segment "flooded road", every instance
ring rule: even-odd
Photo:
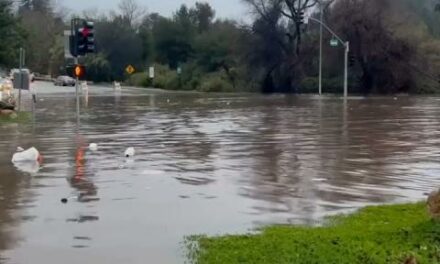
[[[440,185],[440,99],[416,97],[388,98],[352,98],[345,103],[337,98],[248,95],[216,95],[166,92],[131,89],[116,94],[111,88],[90,87],[88,95],[82,94],[81,120],[78,127],[75,116],[74,90],[38,83],[38,99],[34,124],[0,125],[0,140],[0,263],[14,264],[81,263],[184,263],[183,241],[186,235],[242,233],[262,225],[280,223],[301,223],[314,224],[326,215],[350,211],[369,204],[416,201],[425,197],[425,193]],[[31,165],[15,167],[10,161],[17,146],[38,148],[45,158],[42,168]],[[134,158],[126,159],[123,153],[128,146],[137,149]],[[100,146],[97,152],[88,151],[88,145],[93,142]],[[67,197],[69,201],[64,205],[60,200]]]

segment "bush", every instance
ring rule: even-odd
[[[323,78],[322,83],[322,92],[325,93],[333,93],[338,94],[343,93],[343,81],[341,78],[335,77],[337,78]],[[319,89],[319,78],[315,77],[306,77],[301,81],[299,89],[299,93],[318,93]],[[351,92],[354,92],[353,89],[350,89]],[[349,82],[350,85],[353,82]]]
[[[149,79],[149,74],[144,72],[140,73],[136,73],[132,75],[124,82],[128,85],[140,87],[151,87],[165,89],[178,89],[179,87],[178,77],[176,72],[168,68],[168,66],[160,65],[155,65],[155,76],[154,80]]]
[[[182,66],[182,72],[181,76],[182,88],[184,90],[199,90],[200,88],[202,72],[200,68],[194,63],[189,63]]]
[[[148,87],[149,85],[148,75],[145,73],[136,73],[132,75],[131,75],[125,83],[130,86],[143,87]]]
[[[233,91],[233,87],[231,83],[225,79],[222,73],[221,72],[217,72],[215,73],[207,74],[202,80],[201,85],[199,91],[206,92],[231,92]]]
[[[172,70],[167,66],[158,64],[159,65],[155,65],[155,77],[152,85],[154,88],[169,89],[175,89],[175,87],[170,87],[170,85],[173,86],[173,79],[177,79],[177,75],[176,71]]]
[[[318,78],[314,77],[306,77],[301,81],[299,91],[301,93],[317,93],[319,88],[319,82]]]
[[[150,79],[147,73],[136,73],[130,76],[126,83],[128,85],[140,87],[151,87],[172,90],[188,90],[206,92],[231,92],[234,90],[232,85],[225,73],[221,71],[202,75],[201,69],[194,64],[187,64],[182,66],[182,72],[181,76],[178,75],[176,70],[171,70],[168,66],[160,65],[155,65],[155,77],[153,81]]]

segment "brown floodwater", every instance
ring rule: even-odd
[[[440,99],[428,97],[391,97],[351,98],[346,102],[336,97],[292,96],[278,95],[173,93],[129,88],[118,94],[106,87],[90,87],[89,93],[81,95],[81,119],[78,125],[75,115],[74,89],[37,83],[38,98],[34,122],[26,124],[0,124],[0,263],[10,264],[87,263],[101,264],[140,263],[181,263],[185,261],[183,241],[187,235],[244,233],[269,224],[317,224],[326,215],[352,211],[365,205],[417,201],[424,198],[428,192],[440,185]],[[11,158],[17,146],[38,148],[44,156],[44,165],[29,164],[12,165]],[[131,159],[124,158],[124,150],[134,146],[137,154]],[[97,143],[100,149],[94,153],[88,149],[89,143]],[[61,198],[70,198],[67,204],[60,203]],[[29,107],[29,101],[25,95],[25,107]]]

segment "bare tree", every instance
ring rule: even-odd
[[[137,0],[121,0],[121,1],[118,6],[122,14],[123,18],[127,20],[130,25],[136,25],[140,22],[142,18],[146,13],[146,8],[139,5],[136,1]]]
[[[289,40],[290,44],[295,44],[296,48],[296,54],[299,56],[302,33],[301,26],[303,22],[302,20],[302,16],[311,11],[312,8],[319,3],[319,0],[242,0],[246,3],[252,8],[254,13],[271,23],[272,23],[270,13],[275,9],[279,11],[285,19],[284,19],[289,25],[289,32],[286,34]],[[325,0],[322,2],[326,2]]]

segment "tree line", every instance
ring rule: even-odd
[[[80,59],[86,65],[88,78],[96,82],[124,81],[132,85],[184,90],[213,91],[237,91],[299,93],[316,93],[318,88],[319,52],[319,25],[310,20],[306,25],[301,15],[310,14],[318,19],[322,8],[325,23],[350,44],[349,90],[353,93],[434,93],[440,90],[440,2],[436,0],[240,0],[249,8],[249,23],[242,23],[229,19],[216,18],[216,13],[208,2],[199,2],[192,6],[181,5],[169,18],[157,13],[147,13],[147,9],[133,0],[122,0],[116,10],[101,14],[96,10],[87,10],[80,14],[68,14],[49,0],[0,0],[0,68],[16,67],[19,46],[27,50],[27,66],[35,72],[54,76],[65,73],[64,44],[63,31],[70,27],[70,18],[77,16],[95,21],[97,52]],[[325,30],[323,57],[323,92],[342,93],[344,48],[340,45],[335,47],[328,44],[334,37]],[[148,78],[147,70],[151,66],[155,67],[156,75],[153,81]],[[124,71],[128,64],[135,66],[136,73],[129,75]]]

